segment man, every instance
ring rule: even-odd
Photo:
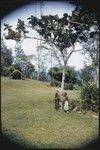
[[[59,91],[58,89],[55,94],[55,109],[58,110],[60,106],[60,100],[61,102],[60,98]]]

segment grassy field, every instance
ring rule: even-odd
[[[2,126],[2,131],[4,134],[9,136],[12,140],[13,141],[17,141],[15,142],[20,143],[30,149],[31,148],[36,146],[38,148],[79,148],[80,146],[85,144],[90,141],[97,136],[98,136],[99,125],[98,120],[94,120],[93,118],[89,117],[83,117],[79,114],[76,112],[71,112],[67,113],[67,114],[60,110],[58,111],[57,112],[54,108],[54,100],[55,88],[53,88],[45,83],[44,83],[37,81],[27,79],[25,80],[12,80],[8,78],[2,77],[1,80],[1,98]],[[68,91],[68,95],[69,99],[78,99],[79,97],[80,92],[78,91]]]

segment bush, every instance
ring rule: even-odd
[[[51,86],[61,87],[61,82],[56,80],[52,80],[50,83]],[[73,84],[71,83],[65,83],[64,88],[66,90],[73,90]]]
[[[73,84],[71,83],[65,83],[64,89],[67,90],[73,90]]]
[[[52,80],[50,83],[51,86],[61,87],[61,82],[56,80]]]
[[[82,111],[82,104],[80,99],[69,99],[69,106],[70,110],[81,111]]]
[[[78,84],[74,84],[73,87],[74,90],[80,90],[80,86]]]
[[[8,69],[9,68],[5,67],[3,69],[3,75],[6,76],[7,76]]]
[[[9,76],[14,70],[14,66],[10,66],[8,67],[4,67],[3,70],[4,74],[2,75],[6,76]]]
[[[84,84],[83,85],[81,90],[81,94],[82,102],[83,109],[91,110],[97,112],[98,112],[99,108],[99,89],[97,89],[95,84],[92,82],[90,81]]]

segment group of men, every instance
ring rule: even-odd
[[[61,94],[60,95],[59,90],[57,90],[55,96],[55,108],[56,110],[61,109],[65,111],[63,112],[68,112],[69,110],[69,100],[67,94],[67,92],[65,92]]]

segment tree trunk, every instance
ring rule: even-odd
[[[95,82],[98,89],[99,87],[99,66],[97,66],[96,69],[96,73]]]
[[[37,57],[37,63],[38,67],[37,74],[37,80],[39,80],[40,74],[40,49],[37,49],[38,56]]]
[[[38,69],[37,76],[37,80],[39,80],[40,74]]]
[[[65,79],[65,67],[63,67],[62,78],[61,89],[61,93],[65,92],[64,91],[64,87]]]

